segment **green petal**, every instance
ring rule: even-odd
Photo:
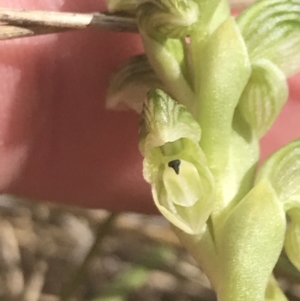
[[[187,161],[177,159],[176,161],[178,166],[177,169],[171,167],[170,162],[174,162],[175,160],[169,162],[168,166],[164,170],[162,179],[168,196],[174,204],[184,207],[189,207],[194,205],[202,196],[203,187],[202,186],[202,182],[196,166],[191,163]]]
[[[273,269],[278,259],[283,245],[285,228],[286,226],[284,213],[273,190],[266,181],[260,181],[230,213],[223,226],[223,232],[215,239],[218,243],[218,249],[220,253],[220,266],[221,280],[220,286],[217,290],[218,300],[224,301],[241,300],[253,301],[264,300],[266,288]]]
[[[257,183],[263,179],[269,182],[277,194],[280,201],[284,203],[285,209],[287,211],[296,206],[300,203],[300,138],[283,147],[270,156],[266,162],[264,163],[259,171],[256,181]]]
[[[205,158],[198,145],[190,143],[184,148],[181,153],[171,157],[162,155],[157,153],[149,155],[144,159],[144,172],[145,178],[151,184],[154,201],[160,212],[175,226],[187,233],[197,235],[203,232],[206,223],[212,211],[214,203],[213,176],[207,166]],[[181,161],[179,174],[177,174],[170,168],[168,163],[175,158]]]
[[[245,119],[252,127],[259,139],[269,130],[282,108],[288,97],[288,88],[285,76],[274,64],[267,60],[262,59],[253,63],[251,76],[239,102],[239,108]]]
[[[199,124],[194,119],[184,106],[176,102],[169,96],[161,90],[156,90],[150,91],[146,99],[141,117],[140,128],[140,148],[142,153],[149,151],[153,148],[162,146],[169,142],[173,142],[182,138],[187,138],[197,143],[200,139],[201,132]]]
[[[146,55],[138,55],[131,58],[122,65],[112,76],[108,88],[106,106],[112,109],[133,109],[140,113],[142,110],[143,102],[147,93],[150,89],[162,87],[163,86],[150,65]]]
[[[237,21],[245,40],[251,61],[255,61],[262,58],[268,59],[278,66],[286,76],[290,76],[296,73],[300,70],[300,0],[262,0],[255,3],[238,16]]]
[[[300,205],[299,208],[293,210],[293,209],[289,212],[288,213],[291,218],[291,220],[287,228],[285,242],[285,250],[288,257],[292,264],[300,271]]]
[[[141,2],[138,8],[138,14],[139,28],[150,36],[156,36],[160,34],[165,37],[174,38],[181,38],[186,36],[193,31],[194,27],[198,20],[199,16],[199,12],[198,7],[194,1],[190,0],[146,0]]]
[[[160,205],[158,201],[155,201],[156,205],[161,214],[173,225],[184,232],[192,235],[199,234],[203,231],[202,227],[198,227],[195,229],[191,227],[187,221],[171,211],[165,207]],[[155,194],[154,196],[154,201],[155,199]]]

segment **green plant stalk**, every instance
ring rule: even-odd
[[[219,301],[260,301],[267,300],[280,301],[286,299],[271,275],[283,247],[295,267],[300,268],[300,140],[296,140],[273,154],[256,175],[257,163],[259,159],[259,141],[271,127],[288,97],[287,77],[300,71],[300,0],[259,0],[236,18],[230,16],[227,2],[223,0],[146,0],[136,5],[136,14],[146,53],[162,89],[149,92],[143,105],[140,127],[140,149],[144,159],[144,177],[150,183],[155,204],[160,211],[172,224],[174,231],[208,276],[217,294]],[[287,224],[286,215],[291,219]]]

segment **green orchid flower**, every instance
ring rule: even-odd
[[[132,4],[146,52],[139,61],[130,60],[114,76],[109,92],[108,103],[124,103],[141,110],[140,135],[140,149],[144,159],[144,177],[150,183],[155,204],[164,217],[168,219],[182,243],[194,257],[209,278],[219,301],[241,301],[286,300],[272,272],[283,249],[294,266],[300,271],[300,140],[294,141],[273,154],[257,172],[257,163],[259,159],[259,141],[271,127],[286,102],[288,95],[287,77],[300,71],[300,0],[261,0],[256,2],[236,18],[231,17],[228,4],[225,0],[147,0],[139,1],[127,0]],[[145,89],[135,89],[141,85]]]
[[[201,233],[212,210],[214,201],[214,188],[213,176],[207,165],[205,156],[199,145],[200,136],[201,132],[200,127],[185,107],[179,104],[172,99],[161,90],[154,90],[148,94],[148,98],[145,102],[140,127],[140,148],[145,157],[144,168],[144,176],[147,181],[152,184],[152,190],[155,203],[162,214],[175,225],[186,233],[195,234]]]

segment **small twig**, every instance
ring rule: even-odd
[[[52,33],[66,32],[68,30],[59,30],[56,28],[47,28],[35,26],[36,27],[28,27],[8,26],[2,26],[4,25],[0,26],[0,40],[5,40],[23,37],[34,36],[47,34]]]
[[[0,34],[0,39],[6,39],[52,33],[62,32],[72,30],[85,29],[91,27],[109,30],[118,31],[137,32],[137,27],[136,21],[134,18],[115,15],[111,15],[103,13],[71,13],[61,12],[39,11],[13,10],[12,9],[0,8]]]
[[[65,301],[69,300],[73,295],[85,276],[87,270],[91,262],[94,258],[97,253],[99,247],[103,240],[106,236],[110,230],[118,214],[111,213],[104,222],[100,224],[96,234],[96,237],[94,243],[86,256],[84,260],[77,270],[76,270],[74,275],[63,288],[60,295],[60,300]]]

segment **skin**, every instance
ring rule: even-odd
[[[71,205],[77,205],[90,208],[101,208],[117,211],[132,211],[148,213],[156,212],[151,197],[150,186],[142,179],[142,158],[137,148],[138,116],[133,112],[113,112],[105,109],[105,95],[110,75],[120,63],[130,56],[143,52],[139,35],[90,30],[0,42],[0,188],[0,192],[11,193],[37,200],[46,200]],[[300,136],[300,76],[290,79],[290,98],[272,129],[262,141],[262,160],[285,143]],[[106,9],[102,0],[1,0],[1,7],[19,8],[82,12],[99,11]]]

